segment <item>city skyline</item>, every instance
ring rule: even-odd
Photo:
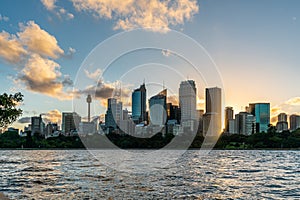
[[[217,65],[224,84],[224,105],[232,106],[236,113],[243,110],[248,103],[263,102],[271,102],[271,109],[272,123],[276,122],[277,115],[282,112],[289,114],[300,114],[300,101],[298,84],[299,65],[298,56],[300,40],[298,36],[300,32],[298,8],[300,5],[299,1],[277,2],[270,3],[261,1],[243,2],[195,1],[185,0],[185,5],[189,5],[189,9],[178,6],[172,17],[169,13],[175,5],[158,4],[159,8],[137,4],[129,5],[111,5],[103,3],[100,7],[87,3],[84,7],[75,1],[35,1],[18,2],[18,6],[12,1],[2,1],[0,8],[0,48],[0,92],[12,93],[20,90],[24,95],[24,104],[20,106],[24,111],[21,122],[34,115],[41,113],[50,118],[61,116],[63,111],[73,111],[70,91],[80,65],[92,49],[101,42],[108,38],[125,30],[130,30],[130,27],[137,28],[154,27],[152,31],[162,33],[153,23],[158,19],[167,19],[159,22],[162,28],[173,29],[189,36],[204,47]],[[156,18],[147,22],[142,16],[121,12],[123,6],[152,13],[157,9]],[[171,56],[169,51],[163,51],[157,60],[179,68],[186,68],[185,64],[175,59],[170,62],[163,61]],[[205,95],[203,91],[204,87],[214,87],[215,85],[204,85],[200,80],[196,80],[198,84],[198,102],[203,109]],[[160,82],[165,81],[166,85],[178,85],[176,81],[162,73],[157,75]],[[137,65],[130,56],[115,63],[115,66]],[[86,76],[92,79],[101,76],[101,70],[86,71]],[[99,100],[92,103],[98,108],[97,112],[104,112],[106,103]],[[136,77],[131,88],[137,88],[144,77]],[[103,85],[110,89],[113,82],[107,77]],[[140,55],[140,60],[148,60],[147,55],[154,52],[145,52]],[[184,77],[194,78],[192,72],[186,70]],[[97,9],[108,8],[108,13],[103,14]],[[149,96],[156,94],[155,87]],[[177,90],[169,93],[178,96]],[[22,123],[13,126],[24,127]],[[129,24],[123,23],[125,18]],[[79,108],[74,110],[80,112]]]

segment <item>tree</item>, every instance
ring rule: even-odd
[[[5,129],[9,125],[16,121],[18,117],[20,117],[22,114],[22,110],[19,108],[16,107],[22,102],[23,102],[23,95],[19,92],[20,93],[11,94],[9,95],[5,93],[1,95],[0,96],[0,129]]]

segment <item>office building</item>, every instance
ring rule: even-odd
[[[225,131],[226,133],[229,132],[229,120],[232,120],[234,115],[233,107],[226,107],[225,110]]]
[[[181,121],[196,120],[197,120],[196,111],[197,106],[196,108],[197,91],[195,83],[193,80],[189,80],[185,81],[182,81],[180,85],[179,92],[179,106],[181,110]]]
[[[293,115],[290,116],[290,131],[293,131],[299,128],[300,128],[300,116],[298,115],[293,114]]]
[[[71,132],[76,131],[78,130],[79,124],[81,121],[81,117],[75,112],[63,112],[62,115],[62,132],[67,135],[69,135]]]
[[[167,120],[167,106],[166,102],[167,96],[167,90],[165,89],[158,94],[154,96],[149,99],[150,118],[150,123],[151,125],[155,125],[162,126],[166,124]]]
[[[107,107],[107,111],[105,117],[105,126],[108,128],[116,129],[118,126],[118,124],[123,117],[122,108],[122,102],[118,102],[117,99],[113,98],[109,98],[108,100]]]
[[[255,116],[256,122],[256,132],[267,132],[270,122],[270,103],[256,103],[252,104],[249,104],[249,111],[251,114]]]
[[[289,130],[288,129],[287,114],[284,113],[280,113],[278,116],[278,120],[276,124],[276,128],[277,132],[280,132],[278,133],[285,131]]]
[[[37,116],[31,117],[31,134],[34,135],[36,133],[43,135],[44,135],[45,124],[42,119],[41,115],[39,116]]]
[[[210,136],[218,136],[222,131],[222,105],[221,92],[221,88],[215,87],[213,88],[206,88],[206,112],[204,116],[203,117],[203,135],[205,136],[209,135]]]
[[[250,135],[255,133],[256,125],[255,115],[254,117],[252,114],[245,112],[240,112],[240,113],[236,115],[235,121],[236,125],[235,127],[236,129],[236,133],[244,135]]]
[[[137,124],[142,123],[140,122],[145,123],[146,120],[147,122],[146,105],[146,89],[145,84],[144,84],[140,86],[140,88],[134,90],[132,94],[132,120]]]

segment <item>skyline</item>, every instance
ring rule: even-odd
[[[205,1],[186,1],[190,7],[178,6],[174,15],[166,14],[171,23],[161,23],[162,27],[176,30],[193,38],[207,50],[217,65],[224,83],[225,106],[233,106],[236,112],[242,111],[249,102],[271,102],[271,116],[277,116],[281,111],[289,114],[300,113],[300,89],[296,86],[300,84],[297,75],[300,71],[297,57],[300,41],[298,36],[300,32],[298,7],[300,3],[296,1],[281,2],[277,1],[272,3],[257,1],[246,2],[233,1],[229,2]],[[24,95],[25,103],[21,107],[24,111],[23,118],[39,113],[48,113],[49,116],[58,114],[64,111],[73,111],[72,102],[69,98],[67,91],[72,89],[71,83],[75,80],[76,74],[85,57],[97,44],[114,35],[128,29],[128,27],[138,28],[152,25],[155,20],[148,24],[141,20],[141,15],[131,15],[119,8],[129,5],[110,5],[103,3],[102,8],[111,8],[111,13],[100,14],[92,5],[80,6],[79,1],[52,1],[39,1],[22,2],[16,7],[13,1],[2,1],[0,8],[0,25],[1,29],[0,40],[0,76],[1,80],[0,89],[1,93],[8,92],[21,91]],[[170,61],[164,61],[165,56],[158,56],[156,51],[147,51],[137,55],[143,60],[152,60],[146,56],[152,53],[160,63],[184,65],[175,58]],[[47,79],[56,90],[53,96],[51,88],[43,88],[40,80],[34,77],[38,75]],[[197,81],[199,98],[203,107],[204,99],[204,85]],[[135,65],[140,63],[129,62],[131,57],[123,57],[114,65],[119,67],[123,63]],[[136,5],[132,9],[154,12],[152,6]],[[167,77],[158,77],[158,79],[167,84],[179,84]],[[86,76],[94,78],[100,75],[101,71],[94,71],[86,72]],[[26,56],[24,63],[15,63],[21,54]],[[126,27],[120,23],[124,19],[128,19],[130,23]],[[136,79],[132,88],[136,88],[142,80]],[[158,11],[157,16],[161,16],[167,13]],[[37,40],[46,45],[35,45]],[[194,78],[188,72],[183,76]],[[111,86],[109,80],[105,80],[104,84]],[[95,106],[103,106],[99,100]],[[155,88],[149,95],[155,95]],[[174,95],[178,95],[178,90],[174,90]],[[16,89],[19,85],[23,86],[20,90]],[[183,18],[177,17],[183,12]],[[37,34],[44,37],[35,38]],[[154,28],[155,33],[161,31]],[[168,14],[172,9],[168,7]],[[166,56],[169,52],[163,52]],[[94,17],[95,13],[99,15]],[[157,65],[158,69],[162,67]]]

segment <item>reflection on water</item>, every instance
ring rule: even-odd
[[[175,163],[166,167],[158,167],[156,171],[136,174],[116,171],[104,165],[86,151],[82,150],[49,150],[15,151],[0,151],[0,191],[12,199],[127,199],[243,199],[300,199],[300,151],[213,151],[204,157],[199,157],[198,151],[188,151]]]

